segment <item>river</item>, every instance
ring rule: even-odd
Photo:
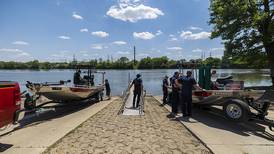
[[[162,80],[165,75],[172,76],[173,72],[178,71],[174,69],[158,69],[156,70],[98,70],[106,72],[106,78],[109,79],[110,84],[112,91],[112,95],[121,95],[122,92],[127,86],[129,78],[133,79],[137,73],[141,73],[144,84],[144,86],[148,93],[155,95],[161,95],[161,88]],[[15,81],[19,82],[22,90],[26,90],[25,85],[26,81],[37,82],[52,82],[62,80],[72,80],[74,71],[72,70],[48,70],[50,71],[42,70],[37,71],[33,70],[0,70],[0,81]],[[217,73],[221,74],[224,73],[229,74],[234,76],[234,80],[241,80],[245,82],[245,87],[254,86],[267,86],[271,85],[271,80],[269,74],[269,70],[265,69],[258,70],[250,69],[216,69]],[[99,74],[95,76],[97,84],[101,82],[102,79]],[[183,71],[186,72],[186,70]]]

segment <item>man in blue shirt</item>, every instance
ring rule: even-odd
[[[192,114],[192,88],[195,87],[197,89],[203,90],[197,84],[196,80],[192,77],[192,73],[191,71],[187,71],[187,76],[183,76],[176,80],[176,85],[181,87],[181,97],[182,109],[183,115],[184,117],[193,115]]]

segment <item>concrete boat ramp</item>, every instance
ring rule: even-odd
[[[169,112],[164,108],[160,106],[156,99],[149,97],[144,98],[144,106],[139,109],[145,108],[145,113],[141,110],[131,109],[132,105],[132,89],[124,103],[121,98],[116,97],[109,101],[105,101],[88,106],[82,109],[55,117],[48,118],[45,120],[38,120],[34,123],[26,125],[18,130],[11,132],[0,137],[0,143],[7,149],[2,149],[3,153],[12,154],[25,153],[29,154],[48,153],[71,153],[75,154],[80,153],[123,153],[181,153],[213,153],[203,143],[194,136],[182,125],[176,121],[168,119],[166,116]],[[118,113],[123,107],[123,113]]]
[[[49,112],[48,115],[40,115],[27,120],[20,121],[20,126],[15,126],[18,130],[9,132],[3,135],[0,134],[1,152],[9,154],[16,154],[20,153],[35,154],[41,153],[50,154],[56,154],[71,153],[75,154],[82,153],[155,153],[188,153],[221,153],[234,153],[238,154],[249,153],[273,153],[274,149],[273,132],[267,130],[268,128],[256,125],[243,125],[231,123],[220,116],[214,115],[218,111],[211,111],[213,114],[203,111],[195,111],[192,118],[186,119],[180,118],[170,119],[166,117],[170,110],[169,106],[161,106],[161,97],[156,97],[148,96],[143,98],[139,109],[132,109],[132,102],[133,96],[131,88],[125,100],[119,97],[114,97],[110,100],[88,105],[78,108],[76,107],[64,109],[62,113],[55,111]],[[274,118],[274,113],[269,114]]]

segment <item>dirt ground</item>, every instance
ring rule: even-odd
[[[169,119],[165,116],[169,113],[165,108],[159,106],[159,103],[152,97],[146,97],[145,108],[145,116],[125,116],[117,114],[122,104],[120,99],[113,102],[95,115],[90,118],[46,150],[44,153],[48,154],[61,153],[59,154],[68,153],[116,153],[114,154],[121,153],[163,153],[167,154],[184,153],[190,154],[199,153],[207,154],[212,152],[206,147],[185,128],[182,124],[175,120]]]

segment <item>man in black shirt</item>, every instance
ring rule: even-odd
[[[141,76],[140,74],[137,74],[135,79],[133,81],[130,87],[133,85],[134,85],[134,91],[133,104],[133,108],[138,108],[139,106],[140,98],[143,88],[143,86]],[[137,96],[137,103],[135,107],[135,102]]]
[[[168,84],[169,86],[168,80],[168,76],[165,76],[164,80],[163,81],[162,87],[163,93],[163,105],[167,104],[168,90]]]
[[[183,115],[184,117],[189,116],[191,116],[192,112],[192,88],[195,87],[197,89],[203,90],[197,84],[196,80],[192,77],[192,73],[191,71],[187,71],[187,76],[183,76],[176,80],[176,82],[177,86],[182,87],[181,90],[182,90],[181,95],[181,103]]]

